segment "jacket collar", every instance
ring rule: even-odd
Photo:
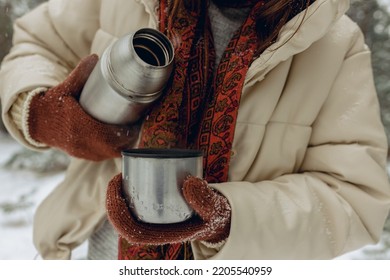
[[[349,8],[350,0],[317,0],[305,11],[302,12],[289,21],[282,29],[275,43],[266,49],[259,58],[254,61],[247,72],[246,83],[247,85],[263,79],[265,75],[277,65],[282,62],[287,60],[294,55],[303,51],[309,47],[315,42],[322,38]],[[150,14],[150,27],[157,28],[158,24],[157,12],[159,0],[135,0],[144,4],[146,13]],[[303,23],[301,18],[304,18]]]
[[[145,7],[145,11],[149,16],[149,25],[148,27],[157,29],[159,20],[158,18],[159,0],[134,0],[137,2],[144,5]]]
[[[347,11],[349,7],[350,0],[317,0],[307,9],[306,13],[303,11],[292,19],[284,26],[280,32],[276,42],[265,50],[259,58],[254,61],[248,71],[246,79],[246,84],[251,84],[257,81],[262,80],[267,73],[280,63],[305,50],[315,42],[322,38],[330,29],[342,16]],[[303,16],[304,18],[302,23]]]

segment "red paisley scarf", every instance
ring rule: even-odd
[[[176,147],[201,149],[204,154],[204,178],[209,182],[227,182],[229,164],[234,132],[241,95],[245,77],[250,64],[257,55],[258,38],[256,34],[255,25],[256,16],[263,5],[263,1],[234,1],[241,2],[246,6],[252,5],[251,12],[239,30],[235,32],[222,57],[214,76],[215,53],[210,23],[207,13],[207,1],[201,1],[202,7],[199,12],[192,11],[182,8],[176,12],[177,16],[172,22],[168,20],[169,0],[160,0],[160,30],[168,35],[175,47],[175,68],[171,79],[161,100],[154,106],[145,122],[141,137],[141,147],[167,148]],[[171,244],[163,246],[141,246],[129,244],[121,237],[119,243],[119,259],[192,259],[192,253],[189,244]]]

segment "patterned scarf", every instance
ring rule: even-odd
[[[226,182],[228,178],[228,171],[235,127],[242,90],[247,71],[251,63],[259,54],[257,53],[258,39],[255,27],[256,16],[264,4],[264,1],[235,1],[245,6],[252,5],[251,12],[243,24],[234,34],[224,53],[214,76],[215,53],[210,23],[207,12],[207,1],[200,1],[202,6],[199,12],[181,7],[176,12],[176,19],[168,21],[169,7],[169,0],[160,0],[160,30],[168,35],[175,48],[175,66],[174,71],[163,96],[151,111],[145,121],[141,137],[141,147],[158,148],[186,148],[201,149],[204,154],[204,178],[210,183]],[[189,259],[193,258],[189,243],[181,244],[170,244],[162,246],[141,246],[129,244],[124,238],[119,239],[119,259]]]

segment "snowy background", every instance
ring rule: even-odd
[[[64,177],[64,169],[68,162],[67,157],[57,152],[50,151],[42,153],[27,151],[16,142],[8,135],[0,132],[0,184],[1,188],[0,195],[0,260],[15,260],[19,259],[28,260],[39,259],[37,252],[32,243],[32,231],[33,217],[35,210],[38,205],[53,189]],[[87,244],[85,244],[74,252],[73,259],[83,259],[86,255]]]

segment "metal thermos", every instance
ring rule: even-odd
[[[129,124],[137,121],[154,101],[159,98],[171,74],[173,66],[174,52],[173,46],[167,37],[162,33],[154,29],[144,28],[125,36],[119,39],[113,44],[105,50],[86,83],[80,97],[80,103],[84,110],[93,117],[100,121],[110,124]]]
[[[185,178],[190,175],[197,177],[202,177],[203,173],[203,156],[201,151],[184,149],[133,149],[122,152],[122,185],[124,192],[129,200],[128,203],[130,210],[136,218],[143,222],[159,224],[177,223],[189,219],[194,213],[193,209],[189,206],[183,196],[181,191]]]

